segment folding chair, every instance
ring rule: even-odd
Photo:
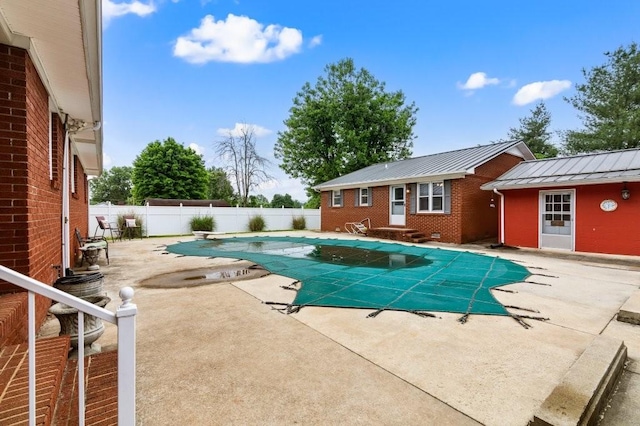
[[[134,238],[136,233],[140,232],[140,237],[142,240],[142,232],[141,228],[137,223],[135,216],[131,215],[123,215],[124,221],[123,227],[121,233],[123,236],[127,236],[130,239]]]
[[[103,231],[100,237],[104,238],[104,235],[107,230],[109,231],[113,242],[115,241],[115,238],[121,239],[121,233],[116,223],[112,224],[108,222],[104,216],[96,216],[97,222],[98,220],[98,225],[94,233],[94,238],[97,238],[97,233],[100,228]]]

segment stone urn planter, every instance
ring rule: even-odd
[[[67,293],[82,298],[92,296],[98,296],[103,294],[103,287],[104,275],[100,271],[86,274],[70,275],[57,279],[54,285],[54,287]]]
[[[56,303],[49,308],[49,312],[56,316],[60,324],[60,335],[69,335],[71,338],[71,345],[74,349],[78,349],[78,309],[62,303]],[[104,332],[105,327],[101,319],[87,314],[84,314],[84,336],[85,354],[89,351],[91,346]],[[82,297],[82,299],[103,308],[112,300],[106,296],[89,296],[87,297]]]

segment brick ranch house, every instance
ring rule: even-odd
[[[88,188],[87,175],[99,175],[102,170],[102,132],[99,125],[102,119],[101,38],[101,14],[99,2],[70,0],[3,0],[0,4],[0,264],[44,283],[51,284],[73,264],[78,247],[73,230],[78,227],[85,236],[88,231]],[[0,347],[26,340],[26,294],[7,282],[0,282]],[[36,297],[37,327],[41,324],[51,303],[49,299]]]
[[[522,162],[482,188],[494,192],[502,213],[499,219],[500,239],[505,245],[533,248],[640,256],[640,149],[625,150]]]
[[[372,165],[313,187],[321,193],[321,230],[326,231],[345,231],[345,223],[361,221],[366,218],[370,219],[372,228],[415,229],[431,240],[453,243],[465,243],[497,236],[497,209],[492,204],[492,194],[480,189],[482,185],[493,180],[523,160],[531,160],[535,157],[522,141],[508,141],[391,162]]]

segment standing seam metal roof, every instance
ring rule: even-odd
[[[483,185],[481,189],[513,189],[538,186],[554,186],[568,184],[580,185],[612,182],[633,181],[640,181],[640,149],[632,149],[600,153],[594,153],[575,156],[540,160],[526,161],[517,165],[493,181]]]
[[[443,176],[455,174],[467,174],[472,173],[474,168],[505,152],[512,150],[520,156],[526,159],[532,159],[533,155],[522,141],[508,141],[503,142],[418,157],[392,162],[375,164],[315,186],[314,189],[320,190],[335,187],[345,187],[367,184],[382,183],[386,181],[393,181],[417,179],[427,177]]]

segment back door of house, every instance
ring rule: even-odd
[[[389,224],[392,225],[404,226],[406,222],[405,219],[405,185],[390,186],[390,220]]]
[[[540,191],[540,221],[539,248],[545,248],[574,250],[575,208],[575,193],[572,189],[563,191]]]

